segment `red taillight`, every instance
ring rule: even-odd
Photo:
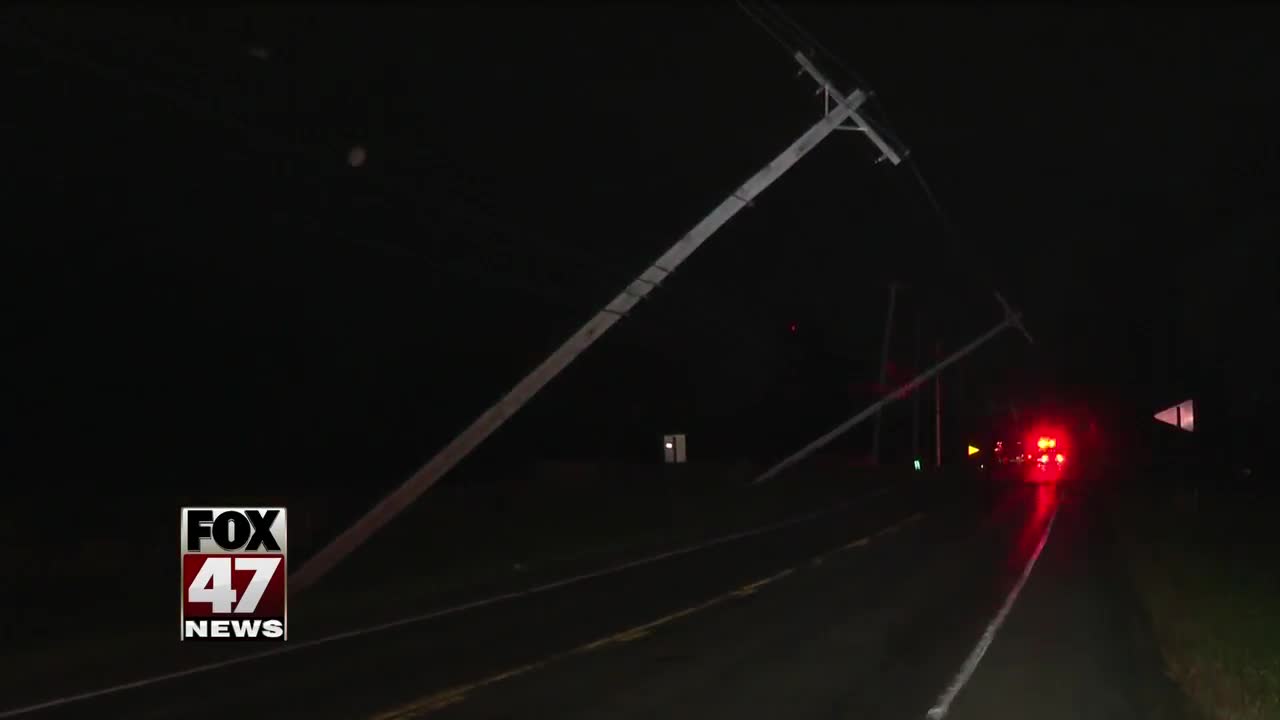
[[[1042,463],[1047,463],[1049,460],[1049,456],[1046,454],[1040,457],[1039,461]]]
[[[1055,459],[1058,464],[1063,464],[1065,461],[1065,457],[1063,454],[1059,453],[1060,454],[1057,454]]]

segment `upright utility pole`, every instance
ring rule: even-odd
[[[796,52],[793,59],[817,82],[828,106],[825,116],[732,193],[663,254],[516,385],[475,420],[421,468],[297,570],[288,580],[292,589],[301,591],[315,582],[421,496],[510,418],[547,384],[655,288],[711,236],[825,138],[838,129],[860,131],[895,165],[901,157],[860,115],[859,109],[867,97],[860,89],[847,96],[838,92],[803,53]]]
[[[916,392],[912,394],[912,458],[913,462],[920,460],[920,441],[919,426],[920,404],[920,393]],[[921,334],[921,315],[916,302],[917,307],[914,319],[913,358],[913,368],[920,368]]]
[[[887,381],[887,369],[890,352],[892,328],[896,302],[898,284],[892,281],[889,285],[889,298],[882,343],[882,349],[879,372],[879,388],[883,391]],[[883,413],[882,409],[875,414],[873,430],[872,457],[874,463],[879,464],[881,460],[880,450]]]
[[[941,373],[938,373],[935,377],[934,387],[935,395],[935,467],[940,468],[942,463],[942,454],[941,393],[940,389]],[[936,346],[936,356],[941,358],[942,350],[942,344],[939,339]]]

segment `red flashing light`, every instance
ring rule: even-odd
[[[794,335],[797,331],[797,324],[795,323],[791,323],[789,327],[789,331]]]

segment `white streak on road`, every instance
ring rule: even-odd
[[[871,499],[889,493],[890,487],[875,490],[846,503],[684,547],[605,568],[532,587],[374,625],[302,642],[291,642],[272,649],[95,690],[56,698],[36,704],[0,711],[0,720],[28,714],[222,669],[241,664],[286,654],[427,621],[561,588],[581,582],[602,577],[800,524],[846,509],[854,502]]]
[[[987,627],[976,646],[964,663],[960,671],[927,714],[928,720],[943,720],[949,711],[952,702],[971,677],[1014,604],[1018,596],[1029,577],[1049,537],[1057,512],[1056,507],[1047,524],[1043,534],[1018,581],[1014,586],[997,614]]]

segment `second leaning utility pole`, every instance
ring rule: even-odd
[[[941,358],[931,367],[853,416],[778,463],[752,481],[752,485],[763,484],[830,443],[852,428],[869,419],[882,407],[897,401],[916,391],[936,375],[972,352],[1009,327],[1019,327],[1020,314],[1011,312],[1003,320],[981,335],[945,358]]]

